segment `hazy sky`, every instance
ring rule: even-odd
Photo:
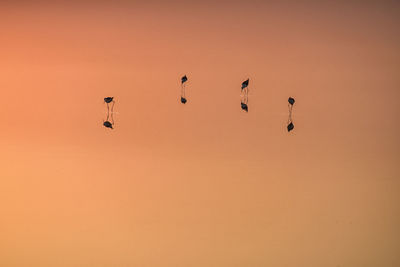
[[[3,1],[0,5],[0,83],[2,115],[0,137],[0,266],[205,267],[285,266],[308,267],[400,267],[400,182],[399,101],[400,93],[400,3],[396,1],[174,1],[59,2],[15,3]],[[115,96],[115,130],[102,127],[107,111],[102,99],[107,96]],[[249,113],[240,110],[240,84],[250,77]],[[286,133],[289,95],[297,100],[293,110],[294,131]],[[180,103],[180,76],[188,75],[186,106]]]

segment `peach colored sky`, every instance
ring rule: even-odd
[[[282,1],[164,2],[148,1],[144,3],[123,1],[88,3],[0,3],[0,86],[2,102],[0,197],[0,266],[13,266],[308,266],[394,267],[400,265],[400,231],[399,131],[400,5],[397,1]],[[115,96],[115,130],[106,129],[101,125],[105,115],[104,96]],[[240,111],[240,83],[250,77],[249,114]],[[286,130],[288,96],[296,98],[293,114],[295,129],[289,135]],[[188,74],[187,105],[179,104],[180,76]]]

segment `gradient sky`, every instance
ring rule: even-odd
[[[396,1],[191,1],[169,2],[145,1],[26,3],[22,0],[19,4],[3,1],[0,5],[0,81],[2,115],[0,137],[0,266],[54,266],[227,267],[237,266],[356,267],[400,267],[400,176],[399,107],[400,89],[400,3]],[[107,111],[102,99],[107,96],[115,96],[115,131],[101,126]],[[250,77],[249,114],[240,110],[240,83]],[[288,135],[286,129],[288,96],[296,98],[293,114],[295,130]],[[179,104],[180,76],[188,74],[187,105]]]

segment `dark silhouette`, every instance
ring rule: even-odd
[[[287,124],[287,128],[288,132],[292,131],[294,129],[294,125],[292,121],[292,112],[293,106],[295,102],[295,99],[291,97],[289,97],[288,101],[289,105],[288,103],[289,114]]]
[[[107,121],[106,120],[103,124],[106,128],[110,128],[113,129],[113,124],[111,122]]]
[[[288,132],[292,131],[294,129],[294,125],[291,121],[287,126],[287,128]]]
[[[113,97],[107,97],[103,99],[105,100],[104,101],[107,103],[111,103],[113,101]]]
[[[114,97],[107,97],[103,99],[105,100],[104,101],[107,105],[107,117],[105,121],[103,121],[103,126],[106,126],[104,127],[114,129],[113,127],[114,123],[113,114],[113,109],[115,104]],[[111,113],[110,114],[109,104],[112,103],[111,109]],[[109,117],[111,117],[111,122],[109,121]]]
[[[188,79],[186,75],[184,75],[181,79],[181,103],[185,104],[187,101],[186,97],[186,93],[185,82],[187,82]]]
[[[242,83],[242,87],[241,88],[242,90],[247,87],[248,87],[249,83],[249,79],[248,79]]]
[[[182,84],[186,82],[188,79],[186,75],[184,75],[181,79]]]
[[[242,110],[246,110],[244,111],[248,112],[248,105],[242,102],[241,101],[241,106]]]
[[[242,93],[241,106],[242,110],[246,110],[244,111],[248,112],[248,91],[249,79],[248,79],[242,83],[241,89]]]

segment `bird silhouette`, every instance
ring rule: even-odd
[[[104,98],[105,103],[111,103],[113,101],[113,97],[108,97]]]
[[[242,102],[241,103],[241,108],[247,112],[248,112],[248,105]]]
[[[186,82],[188,79],[186,75],[185,75],[181,78],[181,82],[182,84]]]
[[[287,128],[288,132],[292,131],[294,129],[294,125],[291,121],[287,126]]]
[[[249,83],[249,79],[247,79],[247,80],[243,82],[241,88],[242,90],[247,87],[248,87]]]
[[[107,121],[106,120],[103,124],[106,128],[109,128],[113,129],[113,126],[111,122]]]

